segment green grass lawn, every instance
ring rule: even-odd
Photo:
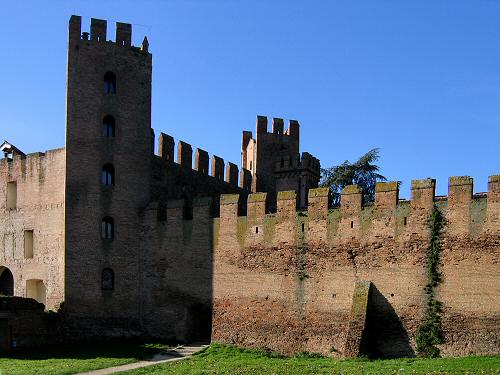
[[[335,360],[327,358],[315,358],[311,356],[304,355],[291,358],[284,358],[257,351],[244,350],[232,347],[213,344],[207,350],[188,359],[175,363],[158,365],[122,373],[128,375],[181,374],[267,374],[271,375],[296,374],[364,374],[496,374],[500,374],[500,356],[492,357],[474,357],[439,359],[405,359],[368,361],[370,360]]]
[[[50,375],[71,374],[136,362],[141,359],[148,358],[155,354],[160,353],[164,346],[159,344],[146,344],[127,341],[113,342],[87,342],[76,345],[52,346],[34,349],[27,351],[19,352],[9,356],[0,358],[0,375],[22,375],[37,374]]]

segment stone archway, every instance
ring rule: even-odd
[[[5,296],[14,296],[14,280],[12,272],[6,267],[2,266],[0,266],[0,295]]]

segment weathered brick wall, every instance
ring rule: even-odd
[[[69,321],[76,327],[75,332],[85,335],[133,335],[141,333],[140,320],[140,284],[142,248],[140,240],[141,214],[150,201],[151,159],[153,155],[153,140],[151,126],[151,90],[152,56],[145,41],[141,48],[130,45],[129,33],[131,25],[116,23],[117,42],[109,41],[106,35],[107,23],[103,20],[91,19],[90,41],[82,36],[81,17],[72,16],[69,23],[67,106],[66,216],[66,254],[65,285],[66,291],[65,308]],[[114,223],[114,234],[112,239],[103,239],[101,233],[101,223],[106,216],[112,218]],[[112,163],[115,173],[113,185],[103,186],[101,173],[104,166]],[[114,284],[112,289],[103,289],[101,276],[104,269],[112,269],[114,273]],[[105,116],[113,116],[115,120],[114,136],[103,135],[103,124]],[[104,83],[107,72],[112,72],[116,78],[116,93],[106,93]]]
[[[25,157],[16,156],[12,162],[5,158],[0,160],[0,222],[0,266],[6,267],[12,272],[14,279],[14,296],[26,297],[26,284],[28,280],[42,280],[46,290],[46,309],[57,310],[64,299],[64,213],[65,165],[65,149],[49,150],[44,154],[40,153],[30,154]],[[17,207],[12,210],[6,209],[6,198],[7,182],[17,181]],[[28,259],[25,255],[24,240],[25,230],[33,230],[33,257]]]
[[[343,191],[341,208],[328,209],[328,191],[320,189],[310,191],[308,211],[295,213],[295,195],[290,192],[278,195],[278,212],[274,215],[265,214],[265,199],[263,195],[248,197],[248,216],[237,217],[238,196],[222,196],[221,201],[221,214],[215,235],[213,340],[250,347],[262,347],[288,354],[300,351],[308,351],[337,356],[349,355],[345,350],[355,283],[359,280],[371,281],[372,287],[367,322],[368,338],[364,349],[373,356],[410,356],[415,354],[415,336],[425,305],[424,288],[427,282],[425,264],[429,233],[427,218],[435,202],[448,221],[443,236],[442,266],[443,280],[438,289],[438,299],[444,303],[443,322],[447,341],[441,348],[443,355],[485,354],[498,352],[500,333],[499,285],[497,260],[499,251],[499,177],[491,176],[488,196],[472,196],[472,179],[451,178],[449,198],[437,200],[434,196],[435,181],[429,179],[412,182],[412,201],[399,201],[397,183],[378,184],[374,205],[362,207],[361,191],[354,186],[348,187]]]
[[[183,218],[184,200],[171,200],[167,202],[166,214],[163,220],[158,220],[158,210],[156,204],[151,204],[146,211],[144,217],[143,257],[141,287],[143,324],[146,334],[154,337],[169,338],[181,341],[210,338],[213,267],[213,220],[211,214],[211,198],[196,198],[193,203],[193,217],[190,221]]]

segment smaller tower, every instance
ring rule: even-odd
[[[307,206],[307,193],[309,189],[317,187],[320,179],[320,164],[318,159],[307,153],[300,154],[300,126],[297,120],[290,120],[288,129],[284,130],[284,121],[280,118],[273,118],[272,127],[272,132],[268,132],[268,119],[264,116],[257,116],[255,140],[251,131],[244,131],[242,137],[242,168],[249,170],[252,177],[251,192],[266,192],[275,197],[277,191],[293,190],[297,192],[298,206],[302,208]]]

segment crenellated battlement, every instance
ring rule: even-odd
[[[435,203],[443,211],[448,222],[446,228],[448,233],[456,235],[471,235],[476,236],[484,232],[500,234],[500,175],[489,176],[489,188],[488,193],[473,194],[473,178],[466,176],[457,176],[449,178],[449,193],[447,197],[435,197],[435,179],[412,180],[412,195],[410,201],[399,199],[399,182],[381,182],[376,184],[375,203],[363,205],[363,190],[355,185],[347,186],[342,190],[340,207],[330,207],[330,192],[328,188],[309,189],[307,210],[296,211],[296,193],[292,191],[278,192],[277,197],[277,209],[275,214],[270,214],[268,202],[272,200],[268,194],[262,193],[250,194],[244,203],[245,197],[234,195],[222,195],[221,200],[221,226],[241,220],[251,223],[265,222],[270,220],[300,222],[316,222],[318,226],[323,228],[321,236],[316,233],[307,238],[311,241],[324,241],[334,238],[344,241],[360,241],[364,238],[394,238],[405,233],[407,236],[427,234],[427,218]],[[246,206],[246,216],[238,218],[238,205]]]
[[[240,172],[236,164],[229,162],[225,163],[224,159],[214,154],[211,158],[208,152],[200,148],[196,148],[193,167],[193,148],[190,144],[180,140],[177,145],[177,158],[174,162],[175,141],[173,137],[164,133],[160,133],[158,144],[159,156],[162,161],[174,163],[186,169],[208,177],[212,177],[218,181],[226,183],[234,188],[238,187],[245,189],[249,187],[248,182],[248,172],[244,169]]]
[[[310,189],[308,195],[308,206],[306,210],[296,210],[296,203],[297,195],[295,191],[281,191],[276,194],[277,208],[276,213],[269,213],[271,198],[269,193],[235,194],[222,194],[220,198],[221,215],[228,219],[238,217],[252,219],[271,217],[283,218],[308,217],[316,219],[339,215],[343,217],[361,215],[368,211],[381,213],[400,210],[417,213],[420,209],[430,210],[435,204],[448,211],[467,205],[486,203],[485,207],[489,206],[492,214],[491,219],[500,220],[498,211],[500,206],[500,175],[489,176],[489,188],[487,193],[483,192],[472,194],[473,180],[470,176],[455,176],[449,178],[449,195],[442,197],[434,195],[435,179],[412,180],[412,200],[399,199],[399,182],[380,182],[376,184],[375,202],[363,204],[362,189],[355,185],[347,186],[342,190],[340,207],[331,207],[330,192],[328,188]],[[166,206],[171,208],[182,207],[184,200],[169,200]],[[209,198],[196,198],[193,204],[202,206],[211,204]],[[246,206],[246,215],[239,215],[241,206]],[[222,212],[227,212],[223,216]],[[457,185],[458,180],[461,184]]]
[[[127,23],[117,22],[116,25],[116,41],[107,40],[107,21],[99,19],[91,18],[90,31],[82,31],[82,16],[72,15],[69,22],[69,34],[70,42],[75,42],[86,41],[95,45],[109,46],[113,45],[117,47],[126,48],[130,48],[148,54],[149,52],[149,43],[147,37],[144,37],[141,47],[136,47],[132,45],[132,25]]]
[[[271,134],[283,136],[288,136],[299,142],[300,126],[298,120],[289,120],[288,127],[285,131],[284,126],[284,120],[281,118],[272,118],[272,128],[270,132],[268,130],[268,117],[266,116],[258,115],[256,125],[256,138],[265,134]],[[244,141],[247,140],[252,139],[253,135],[251,131],[244,131],[243,136]]]

